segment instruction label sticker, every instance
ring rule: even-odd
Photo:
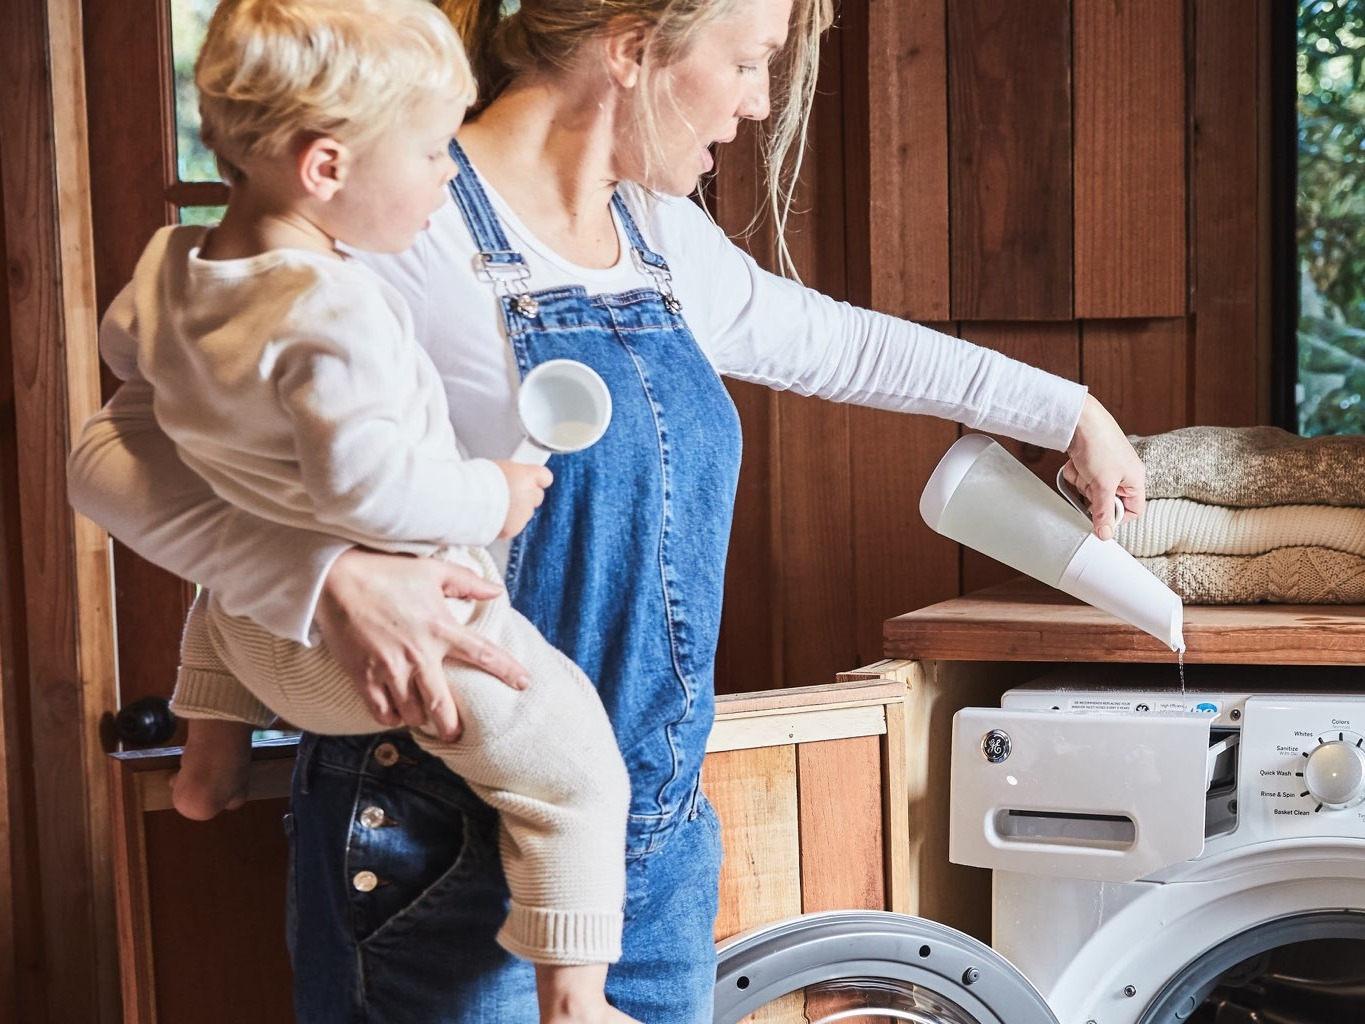
[[[1197,705],[1187,705],[1185,700],[1167,695],[1148,694],[1144,695],[1126,695],[1122,697],[1102,697],[1090,696],[1071,698],[1068,703],[1068,710],[1075,711],[1133,714],[1151,713],[1162,714],[1183,713],[1190,709],[1205,713],[1217,714],[1219,708],[1217,703],[1202,701]]]

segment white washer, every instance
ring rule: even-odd
[[[1356,692],[1280,693],[1265,690],[1287,670],[1238,670],[1217,680],[1235,686],[1189,693],[1139,686],[1148,670],[1106,669],[1102,679],[1125,679],[1120,689],[1057,688],[1055,680],[1096,679],[1098,675],[1050,677],[1039,687],[1008,692],[997,709],[964,709],[955,717],[950,855],[954,861],[995,869],[993,949],[942,925],[901,915],[859,912],[808,915],[752,931],[720,945],[715,1023],[732,1024],[787,991],[822,991],[828,1012],[810,1023],[859,1020],[951,1024],[1217,1024],[1227,1021],[1339,1024],[1365,1021],[1365,695],[1365,679],[1345,677]],[[1343,676],[1292,670],[1295,687],[1316,677],[1340,686]]]
[[[985,838],[995,851],[984,858],[967,852],[972,824],[986,837],[974,812],[994,802],[997,817],[1029,818],[1015,802],[968,794],[955,810],[955,826],[964,826],[954,859],[995,867],[993,946],[1030,978],[1063,1024],[1164,1024],[1183,1020],[1226,1020],[1365,1021],[1365,719],[1365,696],[1337,693],[1201,692],[1184,700],[1169,691],[1020,690],[1005,694],[1000,713],[965,711],[956,722],[954,773],[974,761],[967,740],[987,720],[1005,731],[1035,715],[1052,716],[1072,729],[1105,720],[1114,724],[1115,747],[1102,757],[1074,758],[1070,749],[1053,749],[1050,759],[1079,776],[1075,784],[1062,783],[1058,802],[1064,804],[1088,771],[1141,794],[1132,807],[1110,797],[1071,808],[1093,828],[1085,840],[1056,837],[1066,830],[1068,811],[1043,820],[1026,859],[1015,858],[1009,839]],[[1163,745],[1142,738],[1195,718],[1208,724],[1208,769],[1199,793],[1203,806],[1198,850],[1145,868],[1136,879],[1112,868],[1123,858],[1183,831],[1189,822],[1188,794],[1148,785],[1167,756]],[[1064,874],[1048,867],[1052,845],[1074,859]],[[1009,768],[1010,758],[994,766],[980,753],[974,760],[990,770]],[[1086,863],[1087,845],[1100,858]]]

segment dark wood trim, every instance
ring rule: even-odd
[[[169,775],[179,769],[178,753],[165,755],[155,761],[149,759],[125,760],[119,755],[111,755],[109,762],[109,781],[114,842],[113,850],[123,1017],[124,1024],[156,1024],[156,1010],[152,940],[146,864],[146,840],[139,772],[158,769]]]
[[[229,188],[221,182],[192,182],[174,181],[165,188],[164,193],[167,202],[177,207],[218,206],[227,204]]]
[[[1074,124],[1073,150],[1075,318],[1082,319],[1117,317],[1178,317],[1188,313],[1187,263],[1187,177],[1184,112],[1186,108],[1184,0],[1150,0],[1140,5],[1077,0],[1072,5],[1074,79],[1072,101]]]
[[[21,724],[28,718],[21,703],[18,680],[26,674],[22,589],[23,584],[17,502],[17,459],[8,288],[0,288],[0,1018],[23,1021],[29,1014],[18,986],[18,976],[25,973],[16,936],[29,933],[35,919],[32,901],[27,898],[33,861],[24,841],[24,823],[29,816],[22,804],[29,776],[26,733]],[[5,254],[4,204],[0,201],[0,257]],[[0,173],[5,162],[0,152]]]
[[[782,609],[779,602],[768,600],[765,581],[777,578],[779,569],[772,540],[776,533],[774,480],[780,466],[774,392],[757,384],[729,381],[725,382],[743,423],[744,449],[733,520],[722,617],[723,626],[716,658],[716,692],[725,693],[771,685],[782,673]],[[718,224],[735,239],[743,236],[763,202],[761,162],[754,128],[742,124],[737,141],[719,151],[713,209]],[[750,252],[765,263],[772,246],[771,223],[765,223],[743,241]]]
[[[1298,357],[1297,330],[1299,311],[1299,265],[1296,234],[1297,219],[1296,196],[1298,141],[1296,69],[1298,35],[1295,4],[1288,2],[1270,3],[1270,52],[1267,85],[1269,96],[1270,140],[1266,154],[1270,184],[1270,322],[1271,344],[1270,386],[1270,422],[1297,433],[1297,405],[1295,397]]]
[[[949,156],[946,4],[942,1],[909,3],[902,0],[870,0],[865,4],[845,4],[842,20],[854,53],[866,53],[866,57],[845,62],[844,86],[857,117],[848,124],[848,150],[864,164],[868,187],[860,213],[850,208],[847,215],[851,226],[860,219],[866,222],[857,236],[851,236],[850,261],[867,262],[867,295],[855,290],[850,299],[891,314],[918,320],[943,321],[950,317],[949,216]]]

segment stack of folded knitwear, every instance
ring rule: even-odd
[[[1146,467],[1146,513],[1118,529],[1117,541],[1186,602],[1195,604],[1288,603],[1365,603],[1365,437],[1341,436],[1303,438],[1274,427],[1231,428],[1193,427],[1131,440]]]

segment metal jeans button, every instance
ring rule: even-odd
[[[352,881],[353,887],[358,891],[367,893],[372,891],[378,886],[379,882],[378,876],[374,872],[367,870],[362,870],[354,875]]]
[[[373,755],[376,762],[383,767],[390,767],[397,763],[399,759],[399,754],[396,747],[391,743],[385,742],[377,746],[374,751]]]
[[[381,827],[388,823],[388,819],[383,809],[377,806],[367,806],[360,813],[358,817],[360,824],[367,829],[373,829]]]

